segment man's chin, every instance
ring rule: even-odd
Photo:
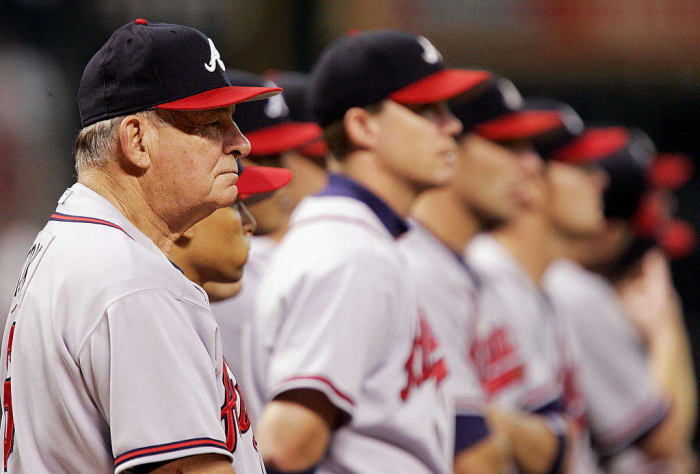
[[[237,281],[223,283],[221,282],[206,282],[203,286],[209,298],[210,302],[216,302],[228,299],[234,297],[239,294],[242,289],[242,283],[239,278]]]

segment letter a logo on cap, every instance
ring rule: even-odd
[[[417,39],[418,43],[420,44],[424,51],[422,57],[424,61],[430,64],[435,64],[443,60],[442,56],[429,40],[425,37],[419,36]]]
[[[225,70],[225,66],[221,59],[220,54],[216,48],[212,40],[208,38],[209,43],[211,52],[211,58],[209,63],[204,63],[206,70],[210,72],[215,72],[217,62],[224,72]]]
[[[282,94],[278,94],[267,99],[267,103],[264,109],[266,115],[273,119],[289,115],[289,109],[284,99]],[[278,87],[274,82],[270,81],[266,81],[265,84],[266,87]]]

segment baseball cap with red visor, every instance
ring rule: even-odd
[[[243,102],[259,100],[279,94],[281,89],[275,86],[267,87],[232,86],[225,74],[225,66],[213,41],[201,32],[193,28],[179,25],[150,22],[144,19],[138,19],[118,28],[85,67],[79,89],[79,107],[82,126],[85,127],[106,119],[155,108],[175,110],[205,110],[225,107]]]
[[[318,137],[296,149],[297,152],[309,158],[320,160],[326,157],[328,153],[328,149],[324,140],[320,129],[316,124],[311,108],[310,97],[310,82],[311,78],[309,74],[293,71],[287,71],[267,70],[263,76],[273,82],[283,89],[283,96],[284,100],[288,106],[288,120],[292,122],[311,123],[315,125],[318,129]]]
[[[312,121],[300,120],[292,120],[290,116],[290,108],[284,95],[277,95],[264,100],[243,104],[237,107],[234,119],[242,133],[247,137],[251,144],[250,157],[274,155],[302,147],[321,138],[322,132],[319,126]],[[233,85],[246,87],[277,87],[276,83],[261,76],[240,70],[227,71],[227,76]]]
[[[424,37],[398,31],[379,30],[354,33],[341,37],[324,50],[312,73],[311,92],[311,107],[316,122],[323,127],[343,117],[346,111],[354,107],[364,107],[386,99],[405,105],[421,105],[445,101],[480,86],[491,78],[491,73],[481,70],[453,69],[445,67],[442,56],[429,40]]]
[[[459,96],[449,103],[453,113],[463,123],[463,133],[475,133],[491,141],[505,145],[521,142],[529,142],[545,157],[546,151],[540,150],[539,146],[562,143],[581,133],[583,129],[583,122],[575,111],[566,104],[550,99],[531,99],[525,100],[512,82],[504,77],[494,76],[492,81],[478,92]]]
[[[657,154],[653,142],[645,132],[635,128],[619,126],[586,127],[583,134],[551,152],[551,158],[573,164],[596,163],[606,172],[609,182],[604,194],[605,216],[609,219],[622,219],[631,222],[636,237],[619,263],[623,267],[635,261],[647,250],[653,246],[661,247],[670,258],[683,258],[694,250],[696,238],[693,227],[685,221],[673,217],[673,192],[687,182],[692,174],[692,162],[682,154]]]

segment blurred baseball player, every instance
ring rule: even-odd
[[[446,382],[456,398],[455,472],[502,472],[512,459],[524,470],[531,471],[554,464],[556,438],[540,415],[510,412],[511,426],[519,425],[519,430],[493,430],[486,421],[488,413],[495,414],[495,408],[486,409],[487,391],[498,383],[499,377],[489,378],[479,372],[470,354],[476,343],[477,316],[480,309],[488,314],[491,304],[488,292],[464,263],[463,256],[467,244],[478,232],[500,226],[515,218],[527,203],[530,183],[541,171],[541,159],[524,145],[564,128],[565,115],[556,110],[524,110],[522,96],[508,79],[497,77],[484,91],[455,100],[451,107],[464,126],[464,133],[459,137],[455,178],[450,187],[424,192],[414,205],[412,213],[417,222],[413,230],[402,239],[401,245],[411,266],[411,273],[421,291],[419,297],[438,339],[444,346],[450,369]],[[505,351],[498,363],[512,372],[526,365],[517,351]],[[543,440],[542,447],[535,442],[523,449],[519,438]]]
[[[402,32],[375,31],[344,37],[327,47],[313,71],[312,106],[338,170],[322,193],[305,199],[294,212],[290,228],[273,256],[259,289],[252,327],[254,388],[259,400],[267,402],[257,424],[259,442],[269,469],[302,470],[318,464],[317,472],[384,472],[443,473],[451,471],[454,417],[441,385],[449,371],[426,317],[419,310],[414,289],[396,241],[408,228],[404,219],[415,197],[423,190],[448,183],[453,174],[456,146],[454,138],[462,128],[443,101],[468,90],[488,78],[485,72],[445,69],[440,54],[427,39]]]
[[[203,287],[207,292],[210,302],[222,298],[231,298],[240,292],[240,282],[250,249],[250,242],[257,226],[256,220],[250,213],[240,197],[270,192],[285,185],[291,180],[292,172],[283,168],[245,166],[238,160],[239,177],[236,184],[238,189],[239,197],[232,206],[218,209],[185,231],[172,248],[170,254],[171,260],[181,268],[186,277]],[[215,292],[211,290],[211,283],[217,283]],[[229,356],[224,349],[224,357]]]
[[[82,127],[76,141],[77,182],[62,195],[49,223],[37,236],[18,280],[5,331],[2,350],[4,466],[8,472],[122,472],[130,469],[213,472],[265,472],[236,382],[222,358],[220,336],[203,290],[185,277],[167,258],[173,244],[194,223],[236,200],[237,158],[248,154],[249,144],[232,120],[234,104],[279,92],[276,88],[233,88],[224,75],[225,67],[212,40],[193,28],[138,19],[116,30],[85,68],[78,93]]]
[[[260,279],[277,244],[287,230],[289,218],[297,202],[289,188],[295,183],[306,179],[305,170],[297,168],[297,173],[289,184],[273,192],[254,195],[242,195],[257,224],[256,234],[251,243],[251,250],[240,295],[212,305],[212,310],[221,330],[224,355],[244,388],[250,384],[249,365],[241,363],[243,358],[247,358],[251,351],[246,329],[252,314],[252,305]],[[296,154],[295,150],[321,138],[322,132],[318,125],[308,119],[300,120],[293,116],[284,96],[280,94],[269,99],[238,106],[236,113],[236,123],[251,143],[251,153],[243,161],[245,165],[261,165],[254,168],[263,170],[272,166],[285,166],[284,158],[288,155]],[[232,84],[244,86],[260,86],[273,84],[259,76],[241,71],[228,71],[227,75]],[[254,397],[249,399],[248,412],[254,424],[259,410]]]
[[[560,313],[570,321],[580,350],[580,386],[587,403],[587,417],[597,451],[606,461],[611,472],[690,472],[690,440],[694,428],[696,396],[688,340],[683,328],[682,315],[664,257],[652,248],[656,246],[667,249],[670,255],[679,255],[682,242],[671,234],[685,228],[680,221],[671,221],[660,206],[661,187],[653,187],[653,178],[673,166],[672,162],[662,160],[652,166],[655,148],[643,131],[621,127],[593,127],[578,139],[556,153],[562,158],[597,161],[607,173],[610,182],[605,194],[606,228],[593,238],[572,239],[562,251],[564,255],[596,270],[599,274],[588,272],[568,259],[552,264],[546,275],[547,290]],[[637,319],[646,341],[641,338],[628,318],[642,315]],[[633,297],[637,308],[625,308],[622,298]]]
[[[596,468],[587,438],[578,434],[572,421],[582,422],[584,406],[576,388],[575,359],[565,321],[556,315],[550,303],[540,288],[542,275],[552,259],[558,241],[572,234],[588,234],[599,230],[603,224],[602,208],[603,172],[559,162],[548,162],[529,184],[520,213],[516,217],[473,239],[467,250],[467,261],[475,270],[482,283],[482,297],[487,303],[480,305],[480,314],[476,327],[476,342],[470,351],[490,400],[498,408],[489,419],[495,430],[505,431],[514,445],[515,457],[523,469],[541,472],[595,472]],[[548,109],[562,112],[564,128],[536,141],[535,145],[573,137],[583,129],[583,123],[574,112],[562,105],[531,102],[525,106],[529,110]],[[480,130],[498,141],[531,153],[535,150],[515,138],[518,121],[502,119],[481,124]],[[521,421],[526,419],[533,431],[531,436],[525,435]],[[540,456],[517,456],[519,452],[539,450]],[[522,412],[536,413],[539,417],[521,418]],[[524,460],[532,463],[529,468],[521,464]]]

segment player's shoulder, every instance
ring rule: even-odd
[[[76,184],[61,197],[58,208],[51,216],[42,233],[46,248],[46,254],[39,270],[49,278],[49,282],[54,288],[81,289],[83,299],[101,295],[105,298],[118,298],[120,294],[147,289],[168,289],[181,298],[201,301],[201,291],[185,279],[181,271],[174,266],[154,243],[101,196],[84,186]]]
[[[573,305],[584,304],[590,305],[609,300],[612,292],[609,284],[600,276],[585,269],[572,261],[564,260],[558,260],[550,265],[544,276],[544,286],[548,294],[555,300],[568,302]]]
[[[292,252],[298,254],[305,259],[342,261],[351,262],[358,259],[380,260],[386,262],[398,259],[399,251],[396,241],[387,231],[379,220],[365,204],[354,199],[338,196],[306,197],[292,216],[290,229],[277,252],[282,254]]]

